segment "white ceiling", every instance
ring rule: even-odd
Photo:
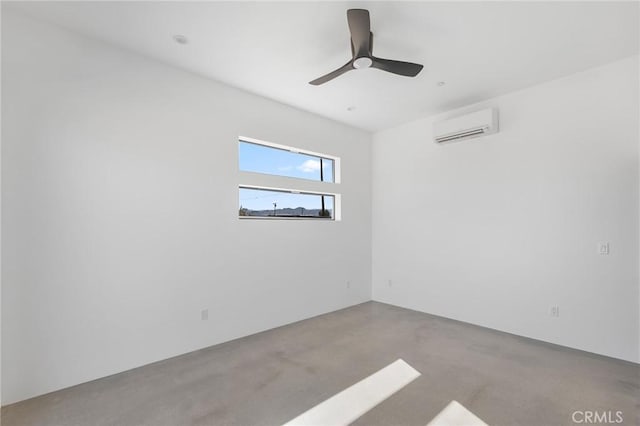
[[[109,42],[228,84],[370,131],[380,130],[424,115],[437,113],[563,76],[638,53],[639,6],[637,2],[276,2],[21,2],[9,6],[30,15]],[[406,78],[371,69],[352,71],[322,86],[311,86],[307,82],[344,64],[350,58],[349,35],[345,14],[348,8],[365,8],[370,10],[374,40],[374,54],[380,57],[422,63],[426,68],[415,78]],[[172,37],[177,33],[189,38],[188,45],[177,44]],[[441,87],[436,86],[439,81],[447,82]]]

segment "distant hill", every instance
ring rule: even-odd
[[[299,207],[297,208],[290,208],[276,209],[275,216],[280,217],[320,217],[320,213],[321,209],[308,209]],[[265,217],[274,217],[274,209],[266,210],[251,210],[246,208],[242,210],[246,213],[240,215],[244,216]],[[328,212],[332,213],[332,209],[327,209]]]

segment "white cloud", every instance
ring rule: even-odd
[[[320,162],[316,160],[308,160],[301,164],[301,165],[297,166],[297,169],[303,172],[307,173],[311,173],[316,172],[320,170]]]
[[[320,169],[320,161],[318,160],[308,160],[296,167],[299,170],[303,172],[308,173],[318,172]],[[323,169],[325,169],[329,166],[325,163],[323,165]]]

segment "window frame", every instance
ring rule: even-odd
[[[244,136],[239,136],[237,142],[238,143],[242,142],[285,151],[295,154],[300,154],[334,161],[333,162],[333,181],[326,181],[282,175],[273,173],[265,173],[239,169],[239,171],[246,173],[253,173],[261,175],[277,176],[280,177],[304,181],[317,182],[332,184],[339,184],[341,177],[340,171],[341,167],[340,161],[340,157],[334,155],[326,154],[305,149],[293,147],[281,144],[274,143],[261,140]],[[238,160],[238,168],[240,163]]]
[[[241,220],[249,219],[268,220],[303,220],[319,222],[337,222],[342,220],[342,209],[340,185],[341,179],[341,158],[337,156],[265,141],[240,135],[235,141],[238,168],[237,195],[237,217]],[[259,145],[269,148],[278,149],[294,153],[302,154],[333,161],[333,182],[251,171],[240,170],[239,144],[243,142]],[[317,217],[313,216],[301,217],[271,216],[240,216],[239,211],[240,202],[239,195],[242,188],[249,189],[324,196],[333,197],[333,208],[332,217]]]
[[[325,192],[320,192],[305,190],[302,191],[289,189],[270,187],[251,185],[247,185],[239,184],[238,189],[262,190],[264,191],[279,192],[291,194],[297,194],[321,196],[332,197],[333,199],[333,209],[331,217],[311,216],[290,217],[288,216],[242,216],[238,213],[238,217],[243,220],[249,219],[285,220],[302,220],[325,221],[337,221],[336,217],[338,209],[340,194]]]

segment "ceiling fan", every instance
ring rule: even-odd
[[[329,73],[310,82],[311,85],[321,85],[351,70],[370,67],[400,75],[411,77],[415,77],[422,69],[423,65],[412,63],[386,59],[378,58],[372,55],[373,39],[373,34],[370,30],[370,20],[369,11],[365,9],[349,9],[347,12],[347,18],[351,36],[351,44],[352,56],[351,60],[341,67]]]

